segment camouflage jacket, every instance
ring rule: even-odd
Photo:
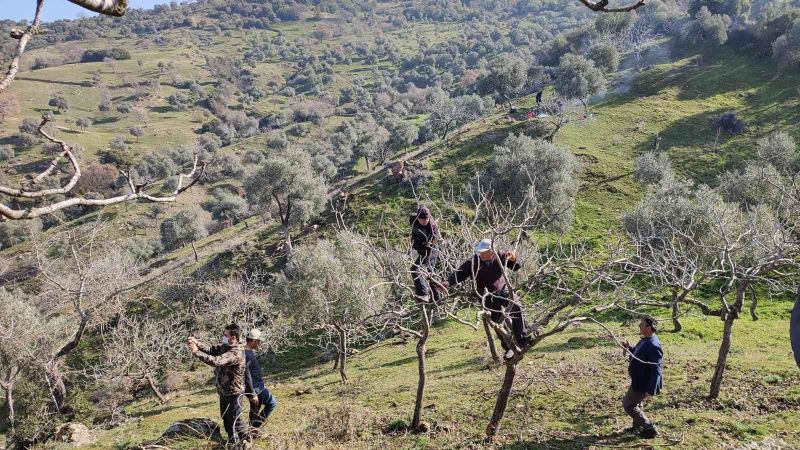
[[[246,362],[243,343],[238,343],[232,346],[225,344],[210,346],[198,343],[198,351],[193,355],[203,362],[215,368],[215,375],[217,388],[219,395],[242,395],[245,391],[245,384]]]

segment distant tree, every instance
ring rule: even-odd
[[[38,130],[39,123],[35,120],[26,118],[22,120],[22,121],[18,128],[21,133],[31,134],[32,135],[37,134]]]
[[[176,249],[193,242],[206,236],[207,234],[206,228],[202,224],[202,218],[199,212],[195,208],[181,211],[166,219],[162,223],[160,227],[161,240],[164,247],[168,251]]]
[[[658,154],[654,152],[647,152],[637,157],[635,161],[634,178],[637,182],[649,185],[655,185],[660,183],[666,178],[674,177],[670,162],[666,154]]]
[[[15,154],[13,147],[10,145],[0,145],[0,161],[6,161],[14,158]]]
[[[119,113],[125,114],[130,113],[133,109],[133,105],[127,102],[123,102],[123,103],[118,104],[116,108]]]
[[[249,202],[262,212],[271,215],[281,223],[284,235],[284,243],[287,255],[291,257],[292,247],[290,228],[293,224],[304,224],[321,213],[327,201],[327,187],[323,179],[313,171],[310,155],[300,149],[290,149],[285,152],[267,159],[259,169],[245,180],[244,186]]]
[[[732,135],[741,134],[744,130],[745,123],[733,112],[725,112],[715,117],[713,123],[714,126],[717,131],[724,131]]]
[[[780,171],[784,172],[796,169],[798,162],[797,144],[788,132],[778,131],[758,140],[757,145],[757,154],[759,160],[770,164]]]
[[[184,111],[188,108],[189,98],[184,94],[180,92],[169,95],[167,98],[167,102],[177,111]]]
[[[129,133],[136,138],[136,142],[138,143],[140,137],[144,136],[144,130],[142,127],[136,126],[131,126],[129,129]]]
[[[728,15],[713,14],[704,5],[697,13],[694,20],[684,29],[682,38],[692,44],[701,44],[707,46],[715,46],[724,44],[728,38],[728,30],[731,24],[731,19]]]
[[[555,89],[558,94],[566,98],[570,98],[579,99],[584,106],[584,109],[588,111],[588,107],[586,103],[586,99],[591,96],[600,93],[605,87],[605,78],[602,72],[596,67],[592,61],[587,59],[582,56],[568,53],[561,58],[558,70],[558,75],[555,81]]]
[[[120,135],[116,135],[109,144],[109,148],[113,150],[122,151],[127,151],[128,147],[126,142],[124,136]]]
[[[796,21],[792,27],[784,34],[775,39],[772,45],[772,51],[773,57],[777,62],[779,67],[783,70],[793,70],[800,73],[800,21]]]
[[[576,175],[578,163],[574,156],[569,152],[559,148],[547,141],[539,140],[520,134],[510,136],[494,148],[492,158],[486,170],[478,175],[472,182],[473,191],[479,187],[484,192],[474,192],[470,198],[480,198],[484,196],[495,202],[524,206],[516,213],[523,217],[528,217],[525,221],[539,227],[561,231],[565,230],[572,224],[574,217],[575,197],[578,185]]]
[[[228,221],[232,224],[236,224],[247,217],[248,207],[246,200],[240,196],[227,189],[221,188],[215,188],[211,193],[211,197],[202,204],[203,208],[211,213],[213,219],[221,222]]]
[[[203,133],[198,139],[197,145],[204,151],[209,153],[213,153],[222,146],[222,142],[218,136],[214,134],[210,133]]]
[[[242,161],[246,164],[250,164],[255,165],[260,164],[264,161],[265,157],[264,153],[262,151],[255,149],[249,149],[245,154]]]
[[[619,68],[620,58],[619,52],[613,44],[606,42],[604,43],[598,43],[591,47],[588,57],[593,61],[594,65],[602,70],[607,74],[614,73]]]
[[[68,101],[64,97],[60,95],[53,95],[48,102],[49,106],[56,108],[58,113],[69,110],[70,105]]]
[[[528,66],[526,62],[517,56],[509,54],[502,54],[492,62],[489,68],[489,73],[483,81],[483,90],[486,92],[496,92],[500,97],[501,102],[506,103],[510,111],[514,110],[511,101],[522,89],[525,85],[527,80]]]
[[[322,345],[327,347],[328,341],[332,342],[337,351],[338,368],[342,382],[347,382],[347,348],[368,332],[369,318],[377,316],[386,298],[386,290],[374,263],[365,257],[361,249],[342,238],[334,241],[322,240],[299,247],[277,279],[271,291],[273,300],[278,307],[290,313],[295,320],[294,327],[299,330],[317,330],[322,332],[326,338]]]
[[[76,124],[80,129],[84,131],[92,125],[92,122],[90,118],[80,118],[76,120]]]
[[[132,109],[136,123],[143,124],[144,128],[147,128],[149,123],[149,114],[146,108],[139,106],[137,106]]]
[[[13,105],[10,99],[6,98],[0,98],[0,120],[3,120],[13,112]]]
[[[106,112],[110,111],[113,106],[112,102],[108,99],[102,99],[100,103],[98,105],[98,111],[102,112]]]
[[[690,0],[688,12],[692,16],[696,16],[705,7],[712,15],[725,15],[733,19],[741,17],[745,18],[749,15],[751,7],[751,0]]]

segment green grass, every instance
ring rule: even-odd
[[[502,378],[502,367],[489,366],[483,333],[449,322],[434,329],[428,345],[428,388],[423,419],[434,425],[434,432],[427,436],[382,432],[401,421],[410,421],[416,385],[416,358],[413,342],[385,341],[350,357],[349,384],[341,385],[329,362],[297,367],[297,358],[282,362],[279,369],[268,367],[270,385],[280,404],[267,426],[270,438],[259,442],[259,448],[283,448],[282,445],[302,442],[310,436],[309,426],[324,408],[334,410],[348,404],[352,419],[373,425],[345,442],[319,441],[316,448],[411,448],[424,442],[431,448],[462,448],[478,444],[493,406],[493,396]],[[694,317],[685,321],[685,330],[680,333],[660,332],[666,350],[664,392],[647,403],[646,412],[659,426],[663,436],[651,442],[654,448],[722,448],[726,445],[771,436],[797,447],[800,438],[795,432],[800,402],[800,374],[790,359],[785,320],[740,321],[736,325],[734,347],[720,402],[704,400],[721,329],[721,321]],[[523,359],[496,448],[586,448],[592,445],[635,445],[638,441],[615,434],[629,424],[619,402],[626,387],[625,361],[604,332],[595,326],[582,326],[545,341]],[[170,403],[164,408],[145,398],[125,409],[137,420],[128,425],[99,433],[95,448],[105,448],[119,441],[131,442],[157,438],[171,422],[191,417],[217,418],[216,396],[208,382],[211,370],[204,367],[186,374],[186,386],[170,395]],[[635,327],[612,327],[616,333],[634,340]],[[696,328],[712,335],[707,339],[697,339]],[[175,448],[192,448],[202,444],[189,442]],[[775,306],[788,313],[789,303],[779,303]]]

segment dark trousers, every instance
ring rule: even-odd
[[[257,428],[261,427],[266,421],[269,416],[277,406],[277,400],[264,385],[260,386],[254,386],[254,390],[258,393],[259,405],[257,408],[251,407],[249,413],[249,422],[252,427]]]
[[[244,421],[241,400],[241,395],[220,395],[220,413],[222,417],[225,430],[228,436],[228,442],[234,442],[249,439],[247,423]]]
[[[646,399],[647,394],[643,392],[639,392],[629,388],[622,400],[623,407],[626,413],[632,418],[634,427],[641,427],[650,423],[649,419],[644,414],[642,406],[642,402]]]
[[[440,298],[440,293],[432,284],[431,276],[433,272],[433,266],[436,261],[436,255],[432,252],[426,253],[419,253],[411,268],[412,276],[414,284],[415,294],[419,297],[429,296],[437,304]]]
[[[522,345],[527,341],[528,337],[525,324],[524,319],[520,305],[510,299],[510,293],[506,290],[493,294],[487,294],[484,298],[484,305],[490,312],[492,321],[499,324],[503,323],[506,317],[510,318],[512,332],[517,345]],[[508,345],[499,335],[501,343],[504,350],[509,350]]]

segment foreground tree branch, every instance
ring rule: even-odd
[[[11,30],[10,37],[19,40],[16,50],[12,58],[6,73],[0,81],[0,95],[6,90],[15,77],[19,70],[21,58],[25,51],[27,45],[31,38],[40,32],[41,17],[44,0],[37,0],[36,9],[33,22],[23,31],[16,29]],[[124,15],[127,10],[128,4],[128,0],[68,0],[72,3],[85,8],[91,11],[106,15],[119,17]]]
[[[39,28],[41,21],[41,17],[44,0],[37,0],[37,4],[34,19],[30,26],[23,32],[19,30],[12,30],[10,34],[11,38],[19,40],[14,56],[12,58],[6,73],[0,81],[0,94],[4,92],[16,75],[19,69],[21,57],[25,50],[28,43],[33,36],[39,33]]]
[[[140,198],[152,202],[175,202],[178,195],[190,188],[202,177],[205,169],[205,162],[199,160],[199,156],[195,154],[192,169],[187,173],[177,174],[178,180],[176,188],[167,196],[157,196],[149,194],[144,191],[148,184],[135,185],[130,175],[126,171],[122,172],[128,183],[129,193],[105,199],[93,199],[77,196],[42,206],[14,207],[4,204],[0,204],[0,220],[13,220],[30,219],[47,214],[72,206],[106,206]],[[44,117],[38,130],[49,141],[58,144],[63,151],[54,158],[46,169],[31,180],[29,184],[34,185],[39,183],[54,172],[60,159],[65,157],[69,162],[73,173],[68,183],[62,187],[42,190],[32,190],[25,187],[15,188],[0,185],[0,193],[13,197],[31,199],[43,198],[51,196],[69,194],[81,177],[80,166],[74,153],[74,149],[62,140],[54,138],[43,129],[50,119]],[[184,186],[186,179],[192,180]]]
[[[608,8],[609,0],[601,0],[597,2],[592,2],[588,0],[579,0],[582,4],[593,11],[598,12],[614,13],[625,12],[629,12],[634,10],[645,5],[645,0],[639,0],[638,2],[631,4],[627,6],[616,8]]]

